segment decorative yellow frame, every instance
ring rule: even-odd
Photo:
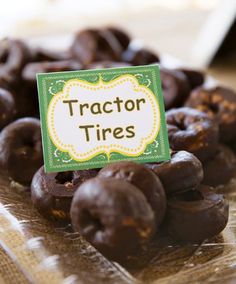
[[[159,132],[161,123],[160,114],[160,109],[159,104],[155,95],[149,88],[139,84],[137,79],[133,75],[125,74],[113,80],[108,82],[104,82],[100,76],[99,82],[93,83],[89,82],[78,79],[74,79],[67,81],[64,87],[62,92],[55,94],[50,102],[48,107],[47,118],[47,122],[48,132],[51,139],[55,145],[60,151],[64,152],[68,152],[71,157],[75,160],[81,162],[87,161],[91,159],[99,154],[104,153],[108,156],[108,160],[111,152],[116,152],[125,155],[129,157],[133,157],[141,155],[145,150],[146,146],[154,141],[157,136]],[[139,147],[132,149],[122,146],[118,144],[114,144],[95,147],[91,150],[85,153],[81,153],[76,150],[73,145],[69,144],[65,144],[61,142],[58,135],[56,131],[54,119],[55,117],[55,108],[57,103],[61,100],[68,99],[70,95],[71,88],[75,86],[79,86],[86,89],[96,92],[97,90],[106,89],[111,89],[128,81],[133,85],[134,91],[138,92],[142,92],[146,95],[149,100],[154,113],[153,122],[153,127],[151,132],[148,136],[141,139]]]

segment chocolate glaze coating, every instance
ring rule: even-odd
[[[116,61],[120,61],[121,56],[122,48],[119,42],[112,32],[108,30],[86,29],[81,31],[77,34],[71,47],[71,51],[74,56],[85,66],[95,61],[102,61],[107,60]]]
[[[26,46],[22,41],[18,40],[8,39],[7,38],[0,41],[0,83],[1,87],[11,88],[16,85],[19,81],[20,74],[23,67],[26,62],[28,61],[29,57],[29,52]]]
[[[37,48],[29,50],[31,51],[31,60],[29,61],[33,62],[52,61],[61,61],[68,60],[72,59],[72,54],[68,51],[67,50],[63,51],[59,51],[55,50],[47,49],[40,47]]]
[[[157,226],[159,226],[163,220],[165,214],[166,208],[166,199],[164,190],[159,178],[154,175],[153,172],[148,169],[143,165],[132,162],[126,161],[122,161],[120,162],[112,163],[102,169],[99,173],[99,177],[112,177],[118,179],[122,179],[132,184],[137,188],[142,191],[154,212]]]
[[[177,152],[172,152],[171,156],[171,160],[162,163],[158,163],[146,164],[146,166],[154,172],[160,179],[163,185],[165,191],[167,195],[186,191],[195,188],[200,184],[203,179],[203,170],[201,162],[192,154],[188,152],[184,151]]]
[[[182,106],[184,102],[187,98],[190,93],[190,86],[187,78],[185,74],[182,72],[176,70],[172,70],[164,68],[160,68],[160,74],[164,99],[165,107],[166,110],[176,107],[178,107]]]
[[[234,153],[236,154],[236,139],[235,139],[231,141],[227,144]]]
[[[99,62],[94,62],[85,67],[88,69],[97,69],[110,68],[123,67],[130,66],[130,64],[122,62],[105,61],[97,61]]]
[[[120,44],[121,46],[124,50],[127,49],[128,46],[130,42],[130,36],[123,30],[119,28],[115,27],[108,27],[107,30],[113,34]]]
[[[219,86],[211,89],[199,88],[193,91],[190,96],[185,105],[189,107],[195,108],[202,111],[207,113],[211,117],[216,119],[219,124],[220,132],[220,140],[224,142],[229,141],[234,138],[236,138],[236,93],[231,89]]]
[[[204,184],[211,186],[216,186],[226,184],[234,177],[236,177],[236,157],[233,151],[228,147],[224,145],[220,145],[214,157],[211,158],[203,163],[204,176],[203,183]]]
[[[166,116],[170,146],[174,151],[185,150],[192,153],[202,162],[214,155],[217,149],[218,143],[218,134],[219,136],[218,124],[205,113],[191,108],[184,107],[177,109],[173,109],[166,112]]]
[[[175,70],[177,70],[183,72],[186,76],[188,80],[191,90],[199,86],[203,85],[205,78],[205,77],[204,73],[198,70],[191,69],[187,68],[179,68]]]
[[[21,87],[17,90],[13,92],[12,93],[14,97],[15,101],[16,109],[16,118],[27,117],[39,117],[39,110],[38,101],[37,86],[35,81],[35,83],[31,85],[24,82],[21,82]]]
[[[225,227],[228,221],[229,207],[227,201],[222,194],[217,194],[213,192],[209,186],[201,185],[197,190],[189,191],[178,195],[168,200],[166,220],[166,224],[169,234],[175,239],[179,241],[186,242],[199,243],[220,233]]]
[[[0,88],[0,130],[5,126],[12,121],[16,113],[15,105],[15,101],[13,95],[8,91],[4,89]]]
[[[0,134],[0,164],[1,166],[13,180],[14,180],[25,185],[29,185],[35,172],[43,163],[42,147],[40,125],[40,120],[33,118],[23,118],[15,121],[10,124],[4,128]]]
[[[156,63],[160,61],[159,56],[155,53],[145,48],[137,49],[128,48],[122,55],[122,61],[126,62],[132,65],[144,65],[154,63]]]
[[[73,227],[95,247],[106,256],[114,260],[119,261],[134,253],[143,245],[148,242],[155,232],[155,224],[153,212],[144,195],[132,184],[120,179],[96,177],[83,183],[76,192],[73,199],[71,209],[71,216]]]
[[[64,71],[74,71],[79,70],[83,67],[82,66],[78,61],[72,60],[65,60],[61,61],[55,61],[49,62],[51,61],[28,63],[24,68],[22,72],[22,76],[23,80],[27,82],[35,85],[36,83],[36,74],[39,73],[55,72]]]
[[[73,171],[63,172],[45,173],[43,165],[35,174],[32,181],[31,186],[31,198],[34,205],[42,215],[48,219],[52,220],[61,221],[70,221],[70,208],[73,196],[79,185],[83,182],[97,175],[97,170],[89,170]]]

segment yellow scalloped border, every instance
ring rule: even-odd
[[[87,161],[100,154],[105,153],[109,157],[110,152],[116,152],[125,155],[129,157],[133,157],[141,155],[145,150],[147,145],[153,142],[157,136],[159,132],[161,123],[160,118],[160,111],[159,104],[156,97],[152,91],[147,87],[139,84],[137,79],[133,75],[126,74],[112,80],[108,82],[104,82],[101,77],[97,83],[93,83],[85,81],[78,79],[72,79],[66,82],[62,92],[55,94],[49,104],[47,114],[47,122],[48,132],[51,139],[54,144],[60,151],[64,152],[68,152],[71,157],[75,160],[81,162]],[[56,105],[60,100],[67,99],[70,95],[71,88],[75,86],[79,86],[88,90],[95,91],[102,89],[111,89],[117,86],[122,84],[128,81],[133,85],[134,91],[138,92],[142,92],[146,94],[151,104],[152,109],[154,114],[153,121],[153,128],[150,134],[146,137],[141,139],[138,147],[134,148],[124,147],[118,144],[112,144],[108,146],[105,145],[101,146],[95,147],[91,150],[83,153],[79,153],[74,147],[73,145],[69,144],[62,143],[56,131],[54,119],[55,117],[55,109]]]

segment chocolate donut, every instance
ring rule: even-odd
[[[12,121],[14,117],[16,112],[15,105],[15,101],[13,95],[8,91],[4,89],[0,88],[0,130],[5,126]]]
[[[76,190],[81,183],[97,175],[97,170],[89,170],[73,171],[63,172],[45,173],[43,165],[35,174],[32,181],[31,186],[31,198],[34,205],[43,216],[51,220],[62,221],[62,222],[70,220],[70,208],[73,196]]]
[[[204,176],[203,183],[204,184],[211,186],[215,186],[227,184],[233,177],[236,177],[236,157],[233,151],[228,147],[224,145],[219,145],[218,150],[214,156],[208,160],[203,163]]]
[[[119,61],[121,57],[122,48],[119,42],[112,32],[108,30],[86,29],[81,31],[77,34],[71,47],[71,51],[74,56],[85,66],[93,62],[98,61],[110,60],[113,61]]]
[[[11,88],[16,85],[19,81],[20,74],[23,67],[29,58],[29,53],[27,48],[23,42],[19,40],[8,39],[4,39],[0,41],[0,86],[2,87]]]
[[[189,152],[194,154],[201,162],[213,156],[217,149],[218,143],[218,124],[205,113],[191,108],[184,107],[177,109],[173,109],[166,112],[166,116],[170,146],[174,151],[185,150]]]
[[[160,61],[159,56],[155,53],[145,48],[138,49],[128,48],[122,55],[122,59],[123,61],[132,65],[145,65],[153,63],[156,63]]]
[[[189,191],[177,195],[168,200],[167,206],[166,225],[168,231],[171,237],[179,241],[186,242],[197,243],[201,242],[218,234],[224,229],[227,223],[229,211],[228,203],[222,194],[216,194],[209,186],[202,185],[196,190]]]
[[[5,170],[9,176],[14,180],[25,185],[29,185],[36,170],[43,164],[42,147],[41,139],[40,122],[38,119],[32,118],[23,118],[15,121],[10,124],[4,128],[0,134],[0,162],[1,168]]]
[[[155,232],[155,224],[153,211],[147,201],[143,193],[130,183],[121,179],[96,177],[85,182],[79,187],[74,196],[71,207],[71,218],[74,229],[87,239],[91,244],[106,256],[114,260],[119,261],[136,252],[140,247],[148,242]]]
[[[22,72],[22,77],[25,82],[36,85],[36,74],[39,73],[57,72],[62,71],[72,71],[81,70],[82,66],[80,63],[74,60],[64,60],[62,61],[55,61],[49,62],[51,61],[45,62],[38,62],[28,63],[24,68]]]
[[[219,86],[211,89],[199,88],[193,91],[190,96],[185,105],[189,107],[192,107],[207,113],[218,121],[219,125],[220,133],[220,140],[224,142],[229,141],[234,138],[236,138],[236,93],[233,91],[234,90]]]
[[[122,161],[120,162],[112,163],[102,169],[99,173],[99,177],[112,177],[118,179],[122,179],[132,184],[137,188],[142,191],[155,214],[155,218],[157,226],[159,226],[164,218],[166,207],[166,199],[164,190],[159,178],[154,175],[153,172],[143,166],[143,165],[132,162],[126,161]]]
[[[189,83],[191,90],[199,86],[203,85],[205,78],[205,77],[204,73],[198,70],[186,68],[181,67],[183,68],[177,68],[176,70],[180,71],[185,74]]]
[[[182,72],[176,70],[172,70],[168,69],[162,67],[160,70],[160,74],[164,99],[165,107],[166,110],[173,108],[182,106],[185,101],[187,98],[190,92],[190,86],[187,78],[185,74]]]
[[[162,183],[165,191],[167,195],[186,191],[195,188],[200,184],[203,179],[203,171],[201,162],[192,154],[188,152],[184,151],[180,151],[176,152],[172,152],[171,156],[171,160],[162,163],[158,163],[146,164],[146,166],[154,172],[158,176]]]

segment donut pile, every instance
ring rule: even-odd
[[[55,222],[72,223],[74,229],[87,239],[91,244],[109,258],[120,261],[137,252],[161,230],[166,231],[175,241],[199,243],[220,233],[226,226],[228,219],[228,203],[222,194],[215,193],[214,187],[228,184],[236,175],[236,157],[234,153],[236,146],[236,92],[220,85],[210,89],[204,86],[205,77],[202,72],[185,68],[171,69],[163,67],[161,58],[155,53],[143,47],[135,47],[129,35],[124,31],[114,27],[100,29],[86,29],[77,33],[69,49],[62,52],[30,47],[23,41],[12,39],[2,39],[0,43],[0,167],[10,179],[31,188],[31,196],[33,204],[44,217]],[[100,170],[95,169],[69,172],[45,173],[43,163],[36,81],[36,73],[48,72],[149,64],[160,62],[160,68],[171,154],[171,160],[163,163],[153,163],[142,165],[126,161],[111,164]]]

